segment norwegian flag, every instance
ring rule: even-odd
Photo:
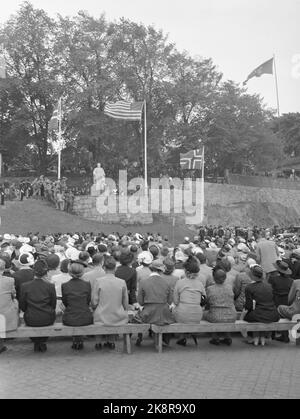
[[[196,169],[200,170],[202,169],[203,159],[203,152],[199,149],[195,150],[192,150],[184,154],[180,154],[180,164],[182,169],[189,170],[196,170]]]

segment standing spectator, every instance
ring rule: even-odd
[[[263,229],[258,236],[258,241],[256,251],[257,257],[257,261],[261,266],[265,275],[266,283],[269,278],[271,273],[277,271],[274,267],[274,263],[279,259],[279,252],[277,247],[274,241],[266,239],[266,233]]]
[[[57,206],[60,211],[63,211],[64,209],[64,205],[65,199],[64,195],[61,190],[57,190],[59,191],[56,194],[56,198]]]

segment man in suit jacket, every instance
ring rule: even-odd
[[[54,324],[56,316],[56,296],[55,285],[49,283],[46,279],[48,268],[46,261],[41,259],[35,263],[34,268],[35,279],[32,281],[24,283],[21,287],[21,293],[19,305],[24,314],[24,321],[27,326],[36,327],[45,327]],[[47,337],[30,338],[34,343],[34,352],[45,352],[47,349],[46,342],[48,338]]]
[[[259,234],[257,247],[256,250],[256,254],[258,259],[257,261],[261,266],[264,272],[265,280],[268,281],[271,273],[276,271],[274,265],[280,257],[278,249],[276,243],[271,240],[267,240],[265,236],[265,232],[262,230]]]

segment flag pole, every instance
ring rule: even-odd
[[[62,117],[61,112],[61,98],[59,99],[58,114],[59,112],[58,119],[58,146],[59,144],[58,151],[58,179],[60,182],[61,178],[61,140],[61,121]]]
[[[146,100],[144,100],[144,168],[145,186],[145,194],[147,194],[148,190],[148,185],[147,181],[148,177],[147,158],[147,109]]]
[[[278,81],[276,65],[275,54],[273,54],[274,64],[274,71],[275,81],[276,91],[277,105],[278,119],[280,116],[280,111],[279,98],[278,85]]]
[[[204,217],[204,207],[205,209],[204,203],[205,195],[204,197],[205,191],[204,173],[205,160],[205,148],[203,145],[202,162],[202,193],[201,210],[201,223],[203,223]]]

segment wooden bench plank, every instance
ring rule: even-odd
[[[248,323],[243,321],[239,321],[235,323],[216,323],[202,322],[199,324],[174,324],[163,326],[151,325],[151,330],[155,333],[192,333],[190,334],[199,333],[205,333],[226,332],[255,331],[283,331],[290,330],[298,323],[289,321],[287,322],[279,322],[266,324],[260,323]]]
[[[244,333],[249,332],[261,332],[284,331],[289,331],[298,323],[294,321],[284,320],[274,323],[265,324],[261,323],[249,323],[240,320],[233,323],[210,323],[205,321],[201,321],[200,324],[182,324],[176,323],[163,326],[151,325],[151,329],[155,335],[158,334],[158,345],[156,346],[159,353],[162,353],[162,338],[163,334],[188,334],[211,333],[231,333],[240,332]]]
[[[7,338],[19,338],[42,337],[56,337],[79,336],[101,335],[124,334],[145,333],[149,330],[150,326],[149,324],[130,324],[119,326],[106,326],[94,324],[89,326],[79,327],[69,327],[58,323],[51,326],[38,328],[39,327],[35,327],[21,326],[16,330],[5,333]]]

